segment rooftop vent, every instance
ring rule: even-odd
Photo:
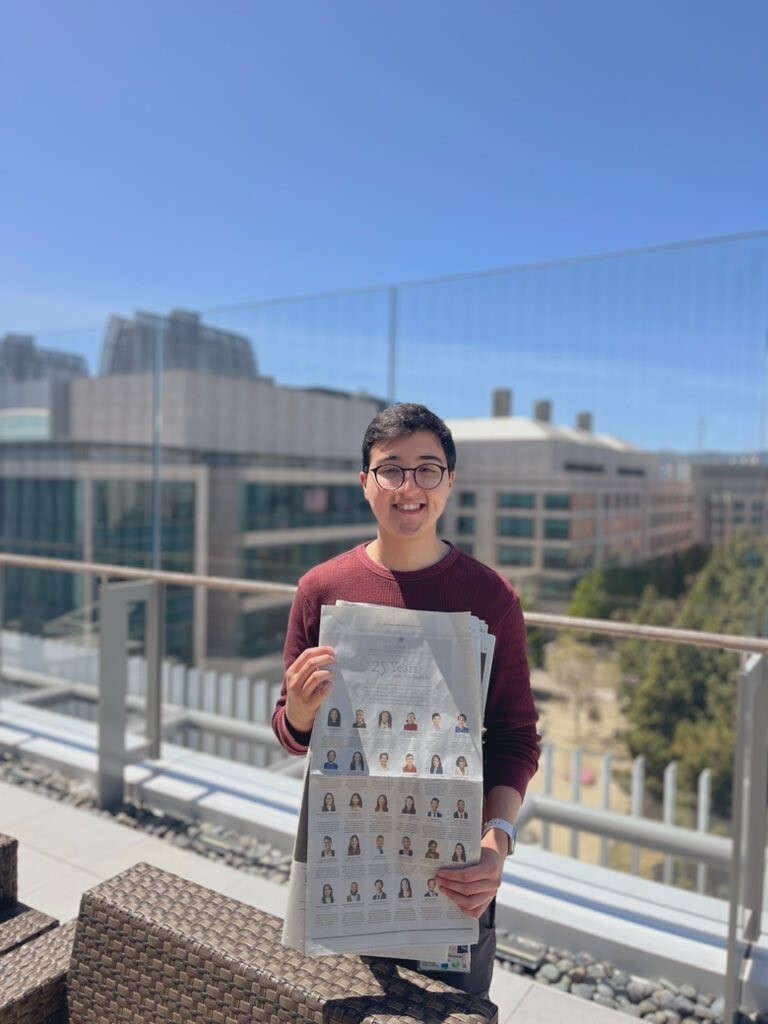
[[[495,418],[504,417],[508,417],[512,415],[512,407],[513,397],[511,389],[505,388],[495,389],[492,393],[492,416]]]
[[[551,423],[552,417],[552,402],[549,400],[537,400],[534,405],[534,409],[533,413],[535,421],[543,423]]]
[[[586,411],[577,413],[576,422],[576,429],[585,432],[592,433],[593,429],[593,416],[592,412]]]

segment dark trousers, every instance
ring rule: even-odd
[[[423,973],[457,989],[487,999],[493,973],[496,946],[495,915],[496,904],[494,899],[479,920],[479,938],[477,943],[471,946],[471,969],[469,973],[445,971],[433,972],[428,970]],[[417,961],[396,961],[413,970],[418,970]]]

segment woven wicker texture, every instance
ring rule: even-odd
[[[15,903],[17,899],[17,852],[18,844],[16,839],[0,833],[0,907]]]
[[[19,902],[12,906],[0,909],[0,956],[52,929],[58,924],[58,920]]]
[[[154,867],[140,864],[87,892],[82,899],[69,978],[70,1024],[155,1024],[159,1020],[185,1024],[401,1024],[496,1024],[496,1007],[409,971],[395,968],[387,961],[363,961],[356,957],[308,958],[281,945],[281,920]]]
[[[75,929],[75,921],[50,931],[0,958],[0,1024],[63,1024],[67,1019],[66,990],[66,977],[70,959]]]

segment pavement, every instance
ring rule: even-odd
[[[0,830],[19,839],[19,899],[63,922],[77,916],[81,893],[139,861],[148,862],[282,918],[285,914],[287,890],[284,886],[258,878],[184,850],[142,832],[30,792],[18,786],[0,783]],[[499,1024],[550,1024],[564,1020],[569,1024],[620,1024],[627,1016],[545,986],[497,967],[490,995],[499,1008]]]

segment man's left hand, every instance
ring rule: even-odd
[[[440,891],[453,900],[469,916],[479,918],[495,897],[502,880],[503,859],[497,851],[483,846],[479,863],[470,866],[458,868],[441,867],[436,876]]]

